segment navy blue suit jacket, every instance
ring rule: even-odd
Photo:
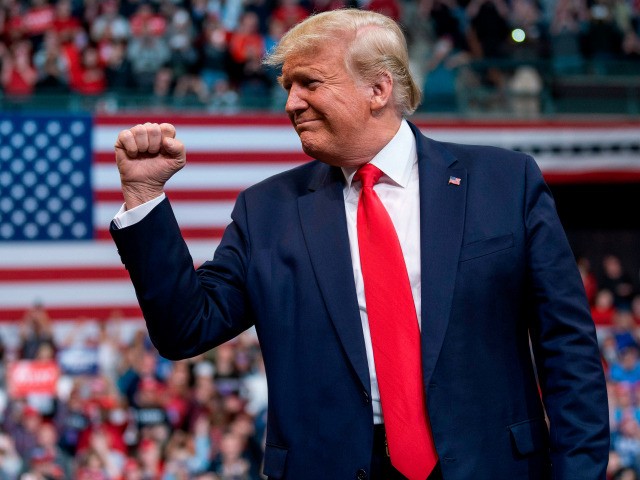
[[[549,192],[534,161],[525,155],[495,148],[440,143],[423,137],[412,125],[417,140],[421,201],[422,360],[427,402],[435,442],[445,480],[575,479],[587,480],[604,478],[609,442],[606,390],[596,340],[580,277]],[[357,479],[369,470],[373,432],[369,376],[351,262],[343,196],[344,179],[339,169],[314,161],[254,185],[239,196],[231,220],[213,259],[195,270],[168,201],[163,202],[139,224],[111,232],[133,282],[152,340],[162,355],[171,359],[190,357],[210,349],[255,324],[261,345],[269,387],[268,427],[264,472],[270,479]],[[449,184],[450,175],[461,179],[459,186]]]

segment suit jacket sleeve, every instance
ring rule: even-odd
[[[551,460],[555,479],[571,479],[580,480],[605,478],[609,447],[608,413],[606,390],[597,342],[582,282],[575,266],[574,258],[557,215],[551,195],[535,162],[529,158],[526,165],[526,193],[525,218],[527,237],[527,279],[530,295],[527,307],[530,320],[530,333],[543,400],[550,425]]]
[[[183,239],[168,200],[162,202],[140,222],[122,229],[111,227],[111,233],[123,262],[128,270],[152,340],[161,355],[169,359],[179,359],[191,357],[204,352],[232,338],[252,325],[253,321],[246,297],[245,284],[248,244],[244,219],[244,204],[242,194],[237,202],[232,215],[233,221],[227,228],[213,260],[206,263],[196,271],[191,256]]]

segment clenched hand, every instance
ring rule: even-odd
[[[186,164],[186,152],[183,143],[175,138],[176,132],[175,127],[168,123],[145,123],[120,132],[115,145],[115,154],[117,166],[119,171],[126,208],[131,209],[155,198],[162,194],[165,183],[179,170]]]

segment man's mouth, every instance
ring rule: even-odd
[[[317,120],[317,119],[312,118],[310,119],[296,119],[295,122],[295,126],[296,128],[300,128],[300,127],[308,124],[313,122]]]

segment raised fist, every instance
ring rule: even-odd
[[[186,154],[184,144],[175,138],[176,132],[174,125],[166,123],[159,124],[153,123],[145,123],[120,132],[115,145],[115,154],[117,166],[119,171],[126,208],[131,209],[155,198],[162,194],[165,184],[171,176],[183,167],[186,162]]]

